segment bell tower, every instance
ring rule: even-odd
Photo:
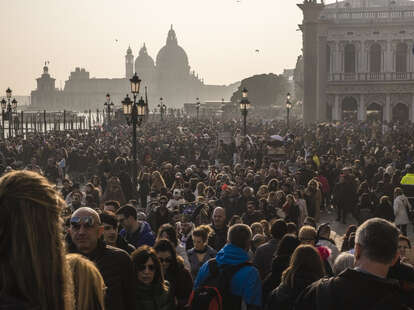
[[[125,78],[129,79],[132,78],[133,74],[134,64],[134,56],[133,56],[131,47],[129,46],[127,50],[127,53],[125,57],[125,67],[126,65],[125,74]]]

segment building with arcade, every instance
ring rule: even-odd
[[[409,0],[347,0],[329,4],[325,4],[316,0],[305,0],[299,7],[303,12],[303,21],[300,27],[303,37],[304,121],[308,123],[330,120],[357,120],[362,121],[373,119],[384,121],[414,121],[414,2]]]

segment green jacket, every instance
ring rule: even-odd
[[[175,306],[173,297],[170,292],[170,286],[167,280],[165,282],[167,290],[158,285],[154,285],[148,286],[142,284],[138,284],[137,293],[137,310],[174,310]]]

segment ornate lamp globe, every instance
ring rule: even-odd
[[[126,115],[131,115],[132,107],[132,102],[128,95],[128,93],[122,102],[123,108],[123,114]]]
[[[131,87],[131,92],[135,95],[139,93],[141,80],[138,76],[136,72],[133,77],[130,79]]]

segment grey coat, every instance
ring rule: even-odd
[[[207,247],[207,251],[202,261],[199,261],[197,255],[194,248],[191,249],[187,251],[188,257],[189,263],[190,261],[191,270],[191,274],[194,280],[195,279],[198,273],[198,272],[202,265],[210,259],[216,257],[217,252],[212,247],[208,246]]]

